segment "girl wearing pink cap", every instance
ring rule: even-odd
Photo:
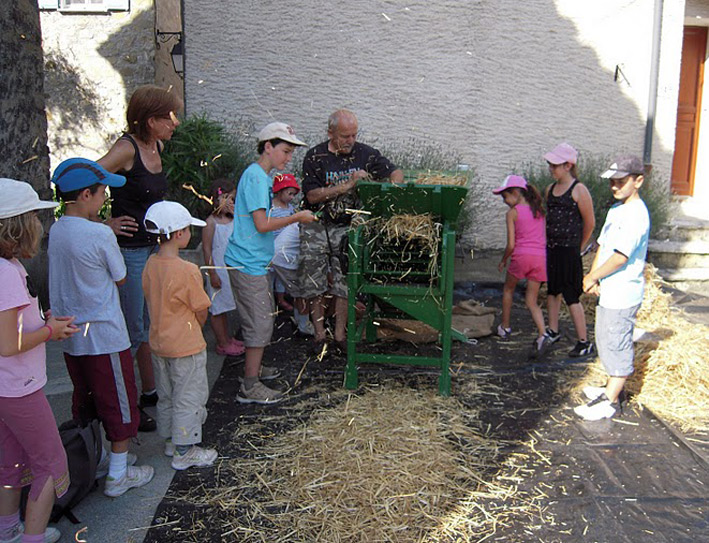
[[[511,261],[507,271],[503,292],[502,311],[502,321],[497,330],[498,335],[503,338],[507,338],[511,335],[510,320],[514,291],[519,280],[527,279],[525,301],[538,331],[538,337],[533,343],[532,355],[536,356],[542,353],[551,342],[545,331],[544,317],[537,301],[541,283],[547,280],[546,261],[545,219],[541,196],[535,187],[529,185],[523,177],[509,174],[500,187],[493,190],[494,194],[501,194],[504,202],[510,209],[506,212],[507,234],[507,246],[498,267],[500,273],[504,270],[511,256]]]
[[[588,356],[594,352],[594,344],[588,341],[584,309],[580,302],[582,292],[583,270],[581,255],[581,248],[586,247],[589,242],[595,226],[595,221],[592,198],[588,190],[577,178],[576,166],[578,155],[577,151],[567,143],[561,143],[543,156],[549,167],[550,173],[555,182],[546,189],[547,225],[546,231],[547,239],[548,311],[549,327],[546,332],[553,344],[561,338],[559,331],[559,316],[562,297],[568,306],[578,339],[576,346],[568,354],[572,357]]]

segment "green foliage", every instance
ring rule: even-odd
[[[212,206],[182,185],[191,185],[197,193],[209,197],[212,180],[219,178],[226,177],[237,182],[245,169],[256,157],[254,140],[251,136],[252,128],[248,123],[240,122],[229,126],[203,115],[195,115],[189,117],[182,122],[166,145],[162,160],[169,184],[166,199],[182,203],[194,216],[204,219],[212,212]]]
[[[53,200],[59,202],[59,206],[54,209],[54,216],[55,220],[58,219],[65,214],[66,210],[66,205],[64,201],[59,200],[56,194],[56,189],[52,187],[53,195]],[[109,193],[109,197],[104,203],[101,209],[99,210],[98,215],[101,220],[104,220],[111,216],[111,207],[110,188],[108,188]]]
[[[382,154],[404,171],[447,172],[456,171],[461,161],[460,155],[451,149],[414,138],[401,142],[386,143],[380,146],[372,144],[380,150]]]
[[[379,149],[384,156],[404,171],[405,180],[414,180],[421,174],[434,176],[438,174],[443,175],[465,175],[468,179],[467,187],[471,187],[475,172],[473,168],[460,169],[462,159],[460,154],[449,148],[414,138],[399,142],[387,142],[380,146],[373,143],[368,143]],[[458,232],[462,232],[470,228],[475,210],[475,200],[473,196],[473,190],[469,190],[467,198],[462,204],[462,209],[458,219],[456,228]]]
[[[593,238],[597,238],[603,225],[608,210],[615,202],[609,187],[608,180],[600,177],[612,161],[608,156],[584,154],[577,167],[578,178],[588,189],[593,200],[596,223]],[[669,216],[670,199],[667,190],[667,183],[649,173],[645,178],[640,194],[648,209],[651,219],[651,234],[667,224]],[[547,167],[536,164],[522,168],[521,174],[544,195],[545,188],[554,182]]]

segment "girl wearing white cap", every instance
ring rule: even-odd
[[[60,531],[46,527],[55,497],[61,496],[68,490],[69,478],[66,455],[57,428],[53,413],[43,392],[46,381],[46,341],[67,338],[80,330],[73,323],[74,317],[43,317],[37,298],[26,271],[18,258],[31,258],[37,251],[44,231],[35,211],[57,207],[58,203],[42,201],[28,183],[0,178],[0,272],[0,542],[55,542],[61,537]],[[20,522],[19,513],[21,488],[30,484],[24,527]]]

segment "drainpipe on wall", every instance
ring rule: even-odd
[[[645,164],[651,164],[652,158],[652,148],[657,101],[659,78],[660,50],[662,25],[663,7],[663,0],[655,0],[653,32],[653,38],[651,64],[650,83],[648,106],[644,145],[643,160]]]

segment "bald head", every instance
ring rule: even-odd
[[[339,109],[331,114],[328,120],[328,134],[329,142],[328,147],[330,151],[336,154],[350,154],[355,144],[358,130],[358,124],[356,115],[352,112],[346,109]]]

